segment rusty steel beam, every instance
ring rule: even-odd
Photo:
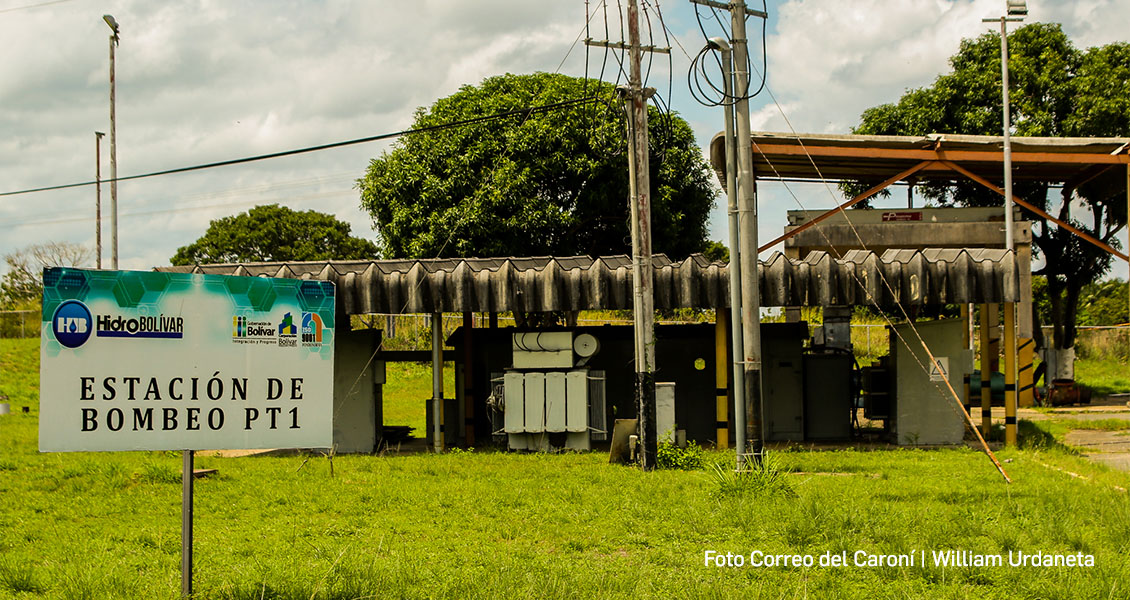
[[[890,178],[830,210],[786,233],[758,248],[759,253],[812,227],[836,213],[852,206],[880,192],[894,183],[901,180],[930,165],[931,161],[924,161]]]
[[[1045,211],[1013,195],[1013,201],[1017,204],[1050,221],[1100,248],[1125,261],[1130,262],[1130,256],[1117,250],[1087,233],[1051,215]],[[990,189],[1003,196],[1005,194],[1004,190],[985,179],[971,172],[952,161],[945,160],[941,162],[953,170]]]
[[[913,149],[861,148],[839,146],[778,144],[757,142],[757,154],[765,155],[827,157],[842,157],[868,159],[900,159],[926,161],[931,160],[945,160],[969,162],[1003,162],[1003,151]],[[1123,154],[1116,155],[1095,153],[1062,152],[1064,153],[1013,151],[1011,161],[1024,163],[1079,164],[1130,164],[1130,156]]]

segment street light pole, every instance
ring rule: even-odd
[[[112,31],[109,41],[110,71],[110,126],[111,200],[111,268],[115,270],[119,269],[118,233],[117,174],[116,143],[116,105],[115,90],[116,86],[115,71],[115,50],[119,40],[120,27],[112,15],[104,15],[104,20]]]
[[[95,131],[96,147],[96,176],[95,180],[96,186],[96,268],[102,269],[102,247],[101,224],[101,171],[100,160],[101,154],[100,147],[101,139],[105,135],[103,132]]]
[[[994,23],[999,21],[1001,41],[1003,134],[1003,147],[1005,212],[1006,250],[1014,250],[1013,199],[1010,130],[1010,112],[1008,58],[1007,22],[1020,22],[1027,13],[1026,0],[1007,0],[1006,7],[1006,14],[998,18],[992,18],[982,19],[987,23]]]
[[[1006,0],[1006,13],[997,19],[984,19],[983,22],[994,22],[999,20],[1001,41],[1003,136],[1003,165],[1005,221],[1005,243],[1007,251],[1011,253],[1015,251],[1014,242],[1013,189],[1010,131],[1010,113],[1007,26],[1008,21],[1020,22],[1027,13],[1026,0]],[[1016,362],[1016,303],[1003,303],[1005,330],[1003,336],[1005,343],[1004,351],[1005,401],[1005,437],[1007,446],[1015,446],[1017,442],[1017,429],[1016,420],[1017,398],[1016,383],[1017,379]],[[986,364],[983,358],[982,363],[983,373]]]

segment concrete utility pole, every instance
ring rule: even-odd
[[[112,15],[104,15],[104,20],[112,31],[109,41],[110,72],[110,132],[111,194],[111,243],[112,247],[111,268],[115,270],[119,269],[118,238],[117,176],[116,141],[116,106],[115,49],[118,44],[120,30],[118,24]]]
[[[623,95],[626,104],[628,129],[632,237],[633,245],[633,276],[634,298],[633,307],[635,343],[636,389],[641,465],[644,470],[654,470],[657,456],[657,439],[655,383],[654,295],[650,219],[651,215],[650,202],[647,101],[655,90],[643,89],[641,78],[641,51],[637,0],[628,0],[629,60],[630,64],[629,87]]]
[[[752,145],[748,97],[750,86],[748,43],[746,36],[746,14],[767,18],[764,12],[747,10],[744,0],[736,0],[730,3],[735,73],[735,110],[738,174],[736,183],[739,215],[739,231],[743,250],[740,260],[741,275],[743,339],[745,359],[744,364],[744,391],[748,413],[747,434],[750,441],[748,451],[756,465],[761,463],[764,448],[761,367],[760,298],[758,264],[758,227],[756,193],[752,162]]]
[[[649,179],[647,101],[656,91],[642,86],[641,65],[643,52],[669,53],[671,49],[640,45],[638,1],[629,0],[627,15],[628,43],[586,39],[586,45],[629,50],[629,86],[618,88],[627,112],[627,130],[629,167],[632,245],[633,249],[633,302],[636,378],[635,392],[636,396],[641,465],[644,470],[654,470],[656,463],[658,433],[656,419],[655,380],[654,300],[650,210],[651,197]]]
[[[102,248],[101,225],[101,174],[100,159],[101,155],[100,148],[100,142],[105,133],[96,131],[95,133],[96,145],[96,217],[95,221],[96,227],[96,268],[102,269]]]

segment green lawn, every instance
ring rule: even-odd
[[[986,458],[970,449],[800,452],[777,453],[793,493],[725,493],[710,471],[648,473],[609,464],[604,454],[507,454],[475,451],[437,455],[336,456],[332,464],[323,456],[199,458],[196,466],[220,469],[217,475],[196,481],[196,587],[201,598],[811,598],[1120,598],[1130,596],[1130,499],[1112,486],[1130,487],[1130,474],[1105,470],[1044,439],[1043,446],[999,453],[1015,483],[1006,486]],[[179,591],[179,455],[175,453],[39,454],[36,449],[36,412],[0,417],[0,598],[176,598]],[[704,551],[818,554],[859,550],[886,554],[947,549],[1006,554],[1009,550],[1094,554],[1095,567],[972,567],[720,568],[703,566]],[[0,340],[0,393],[35,402],[34,345]],[[728,453],[707,453],[708,461],[730,461]],[[1029,441],[1042,439],[1028,422]],[[1085,476],[1081,480],[1049,466]]]
[[[1077,381],[1093,388],[1095,395],[1102,396],[1117,393],[1130,393],[1130,372],[1125,361],[1114,358],[1096,358],[1076,361],[1075,374]]]

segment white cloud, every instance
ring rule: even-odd
[[[0,66],[0,191],[92,179],[94,130],[108,131],[107,35],[102,12],[113,13],[123,27],[118,68],[119,159],[125,175],[337,141],[403,129],[411,123],[414,109],[493,74],[555,70],[584,25],[584,1],[475,0],[288,2],[199,0],[177,3],[118,0],[98,5],[67,3],[0,15],[0,33],[12,53]],[[897,99],[906,89],[926,85],[945,70],[961,39],[991,30],[981,19],[1001,11],[1001,0],[793,0],[770,4],[769,87],[797,131],[847,132],[867,107]],[[370,159],[390,144],[383,142],[264,162],[120,184],[123,265],[144,268],[160,263],[204,232],[209,220],[267,201],[331,212],[353,224],[355,233],[375,237],[351,187]],[[92,189],[0,198],[0,253],[46,239],[94,243],[89,219],[36,225],[32,221],[88,218],[93,212]],[[1130,8],[1124,0],[1079,0],[1069,3],[1032,3],[1030,20],[1059,20],[1080,47],[1125,39]],[[675,109],[689,120],[703,146],[722,128],[721,110],[694,104],[685,85],[688,61],[677,42],[693,55],[704,43],[689,2],[663,2],[668,25],[677,35],[672,54]],[[768,183],[763,187],[763,237],[779,231],[794,200]],[[752,127],[784,131],[788,125],[765,92],[752,103]],[[584,46],[575,47],[562,71],[574,75],[584,74]],[[657,58],[649,83],[667,92],[667,59]],[[819,189],[800,194],[806,205],[831,204],[829,194]],[[712,233],[721,240],[727,227],[720,208],[713,216]],[[603,52],[590,53],[590,76],[598,73]],[[592,37],[604,37],[602,20],[593,20]],[[748,37],[756,42],[761,28],[751,19]],[[103,176],[108,176],[108,139],[103,154]],[[606,77],[613,80],[616,66],[610,58]],[[614,9],[611,38],[619,35]]]

